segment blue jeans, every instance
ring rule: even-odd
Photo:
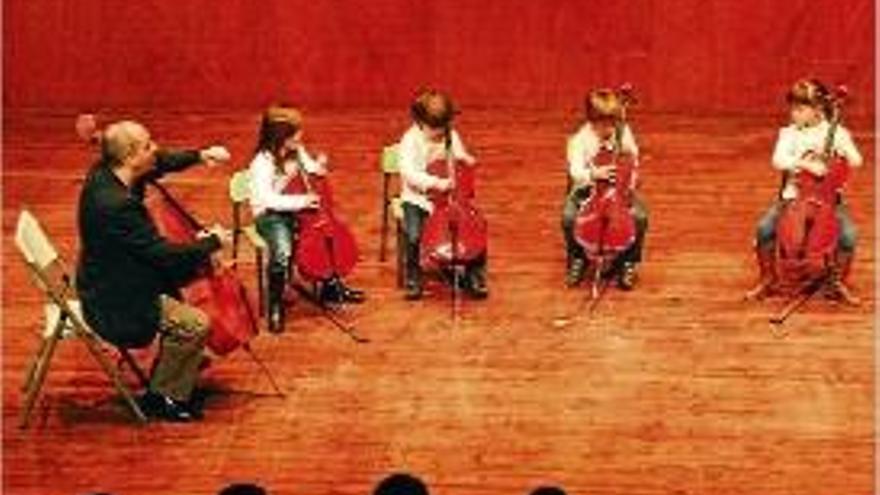
[[[574,237],[574,225],[580,208],[589,196],[591,188],[586,186],[574,189],[567,195],[563,206],[562,221],[562,229],[565,242],[565,247],[568,258],[572,259],[576,258],[585,259],[585,254],[582,247]],[[643,246],[648,224],[648,214],[647,207],[638,195],[633,192],[631,211],[634,217],[636,232],[636,239],[630,248],[619,255],[619,261],[636,263],[641,262]]]
[[[777,223],[784,204],[783,200],[775,200],[758,222],[756,229],[756,246],[761,250],[770,250],[775,243]],[[843,201],[839,201],[835,208],[835,213],[840,230],[838,242],[838,249],[841,253],[850,254],[854,252],[857,241],[857,230],[847,207]]]
[[[296,218],[292,213],[268,211],[257,217],[255,221],[257,231],[266,242],[269,250],[269,259],[267,269],[268,290],[270,304],[280,302],[286,285],[289,265],[292,259],[297,228]]]

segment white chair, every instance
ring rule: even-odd
[[[19,427],[24,428],[28,426],[29,418],[47,374],[49,365],[58,342],[75,337],[84,342],[88,350],[109,378],[139,421],[146,422],[146,418],[131,392],[121,379],[119,371],[103,352],[100,339],[84,322],[78,300],[74,299],[72,279],[64,262],[35,217],[26,209],[20,213],[17,225],[15,243],[22,256],[36,286],[42,291],[46,298],[44,309],[44,328],[39,349],[27,371],[23,388],[25,400],[21,411]],[[143,383],[145,377],[125,349],[119,349],[123,358],[131,366]]]

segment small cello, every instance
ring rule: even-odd
[[[359,257],[359,249],[350,228],[335,216],[332,190],[326,178],[316,174],[308,173],[301,165],[299,172],[285,187],[284,194],[314,194],[320,198],[319,207],[298,212],[299,232],[295,256],[295,262],[298,272],[310,282],[321,282],[337,277],[345,277],[354,269]]]
[[[487,248],[487,222],[475,204],[475,178],[474,167],[454,159],[451,150],[451,139],[447,136],[446,151],[446,158],[431,162],[427,168],[428,173],[438,177],[451,179],[452,185],[451,190],[443,192],[435,191],[429,194],[435,208],[425,223],[420,243],[421,261],[424,267],[436,269],[465,265],[485,255]]]
[[[620,93],[624,108],[623,116],[615,123],[614,135],[610,144],[603,147],[593,161],[596,166],[615,166],[615,172],[612,178],[596,180],[589,196],[579,209],[574,226],[574,236],[578,243],[582,246],[593,271],[591,294],[594,300],[600,295],[601,280],[609,265],[623,252],[632,246],[636,238],[636,228],[634,216],[631,212],[633,175],[635,167],[635,158],[622,149],[623,134],[626,127],[625,110],[632,100],[629,88],[623,88]]]
[[[827,168],[826,175],[819,176],[805,169],[796,170],[794,178],[798,193],[794,199],[787,201],[784,205],[777,224],[777,241],[776,245],[777,265],[784,280],[797,282],[814,277],[832,263],[839,235],[839,228],[835,214],[838,191],[843,188],[848,178],[849,167],[845,159],[833,153],[835,135],[841,121],[841,105],[843,94],[840,89],[834,101],[829,128],[821,152],[809,154],[803,158],[815,159],[824,163]]]
[[[286,186],[283,192],[287,194],[312,194],[319,197],[319,207],[298,212],[299,229],[294,262],[298,273],[307,281],[318,284],[345,277],[353,270],[359,258],[359,250],[351,229],[335,215],[332,190],[325,176],[307,172],[300,162],[299,171]],[[293,285],[297,290],[320,309],[325,317],[338,329],[358,343],[368,343],[369,339],[358,334],[355,328],[335,317],[324,303],[298,285]]]
[[[844,188],[849,176],[849,166],[845,158],[834,153],[835,136],[842,120],[842,105],[846,95],[846,89],[840,86],[835,95],[830,96],[831,112],[829,127],[820,153],[809,152],[802,158],[819,160],[826,168],[825,175],[817,175],[806,169],[798,169],[793,176],[798,196],[785,202],[777,222],[775,254],[776,277],[782,287],[794,292],[795,297],[780,314],[770,319],[774,323],[780,324],[795,310],[826,284],[834,267],[840,230],[835,210],[840,190]]]

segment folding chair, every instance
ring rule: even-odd
[[[43,292],[47,299],[45,309],[46,326],[41,339],[40,347],[28,369],[23,387],[25,398],[21,413],[19,426],[24,429],[28,426],[30,415],[46,377],[49,365],[58,342],[66,338],[77,338],[84,342],[88,350],[109,378],[140,422],[146,422],[146,417],[131,392],[122,380],[118,369],[114,367],[102,350],[100,338],[86,325],[82,317],[79,302],[72,298],[73,283],[66,266],[37,220],[28,210],[24,209],[20,214],[17,225],[15,243],[22,255],[37,288]],[[123,358],[135,371],[143,383],[146,379],[134,360],[125,349],[119,349]]]
[[[399,165],[398,144],[384,146],[380,159],[380,167],[382,174],[382,204],[379,258],[382,263],[386,260],[387,244],[387,238],[389,230],[389,210],[396,221],[397,259],[397,284],[399,288],[403,286],[405,264],[403,256],[403,240],[402,220],[403,216],[402,203],[399,196],[389,197],[391,177],[399,175]]]

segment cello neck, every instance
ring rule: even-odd
[[[300,162],[298,173],[303,183],[306,193],[311,194],[315,194],[314,188],[311,182],[311,179],[308,172],[307,172],[304,167]]]
[[[827,163],[831,158],[833,153],[834,141],[836,133],[841,121],[839,109],[835,108],[833,117],[830,122],[829,128],[826,135],[822,153],[822,160]]]
[[[454,193],[458,186],[456,178],[456,165],[450,149],[447,149],[446,158],[447,175],[451,182],[452,186],[451,192]]]
[[[626,125],[625,120],[621,119],[615,125],[614,137],[612,142],[615,161],[619,156],[622,152],[623,148],[623,136],[624,130]]]
[[[623,139],[627,124],[627,112],[629,107],[635,100],[632,86],[628,83],[624,83],[617,91],[621,101],[621,114],[619,119],[615,122],[614,147],[614,152],[615,160],[622,153],[623,147]]]
[[[445,155],[447,176],[451,182],[451,189],[448,196],[450,201],[454,201],[454,198],[457,194],[458,184],[456,170],[456,165],[454,157],[452,141],[452,133],[451,128],[447,127],[445,134],[444,145],[445,143]]]
[[[839,127],[842,120],[842,107],[848,94],[848,91],[845,86],[839,86],[832,94],[828,96],[831,111],[830,124],[823,147],[822,156],[823,161],[827,163],[832,158],[835,135]]]
[[[167,189],[156,180],[148,181],[160,194],[167,204],[187,222],[194,230],[198,231],[205,230],[205,227],[182,206],[170,193]]]

